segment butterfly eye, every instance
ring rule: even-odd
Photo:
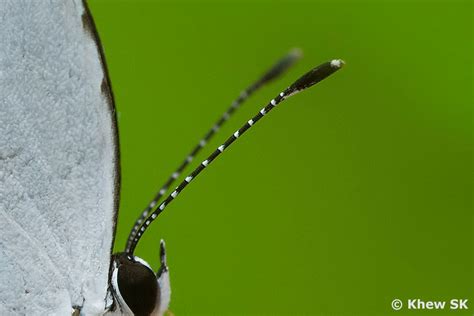
[[[116,254],[114,260],[115,264],[115,268],[112,275],[112,284],[115,297],[119,306],[123,311],[129,309],[135,315],[150,315],[153,311],[160,300],[160,293],[156,276],[146,262],[138,258],[131,259],[126,253]]]

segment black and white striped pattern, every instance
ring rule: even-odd
[[[301,53],[298,49],[294,49],[270,68],[262,77],[240,93],[239,97],[232,102],[230,107],[224,112],[220,118],[199,142],[176,170],[168,179],[149,204],[143,211],[140,216],[136,221],[132,229],[129,234],[126,247],[128,249],[142,223],[143,223],[148,216],[151,210],[155,207],[157,203],[175,181],[190,163],[212,138],[216,133],[234,113],[254,92],[267,83],[278,77],[296,62],[301,57]]]
[[[280,103],[291,96],[308,88],[324,79],[339,69],[344,65],[343,61],[339,59],[324,63],[310,71],[301,77],[290,86],[273,99],[252,118],[248,121],[238,130],[234,133],[192,172],[176,188],[158,207],[145,221],[138,230],[133,240],[127,248],[126,251],[132,255],[138,242],[147,228],[158,216],[184,189],[190,182],[194,179],[227,148],[235,141]]]

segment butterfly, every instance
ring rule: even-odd
[[[334,59],[309,71],[280,93],[239,129],[232,134],[173,189],[172,185],[211,138],[248,97],[262,86],[278,77],[299,58],[299,51],[292,51],[267,71],[261,78],[244,90],[169,178],[132,226],[124,252],[112,254],[119,203],[120,179],[118,130],[113,95],[101,44],[87,4],[81,0],[55,0],[47,1],[5,0],[0,2],[2,45],[0,49],[0,86],[2,98],[0,105],[0,224],[2,231],[0,238],[0,315],[163,315],[168,309],[171,294],[169,273],[164,240],[160,244],[160,266],[156,273],[146,261],[134,255],[137,245],[149,226],[180,193],[205,169],[232,144],[280,103],[331,75],[343,66],[343,60]]]

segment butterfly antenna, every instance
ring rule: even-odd
[[[299,49],[294,49],[276,63],[256,81],[240,93],[239,97],[234,100],[230,106],[213,126],[187,156],[185,160],[181,164],[170,176],[166,182],[162,186],[153,199],[143,211],[138,219],[137,219],[128,236],[126,248],[130,248],[130,244],[134,239],[136,234],[140,226],[147,217],[156,204],[199,152],[200,152],[216,133],[240,106],[257,90],[269,82],[277,78],[287,70],[303,55]]]
[[[331,75],[343,66],[344,62],[340,59],[336,59],[322,64],[306,73],[273,99],[252,118],[246,122],[243,126],[234,133],[220,146],[213,152],[192,172],[179,184],[176,188],[151,214],[141,226],[130,245],[126,250],[129,254],[133,254],[135,248],[141,237],[150,225],[163,211],[184,189],[193,180],[235,141],[280,103],[292,96],[312,86]]]

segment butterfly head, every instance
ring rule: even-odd
[[[115,305],[113,309],[118,310],[125,314],[138,315],[162,315],[164,311],[168,308],[169,298],[169,282],[168,269],[166,262],[164,243],[162,240],[160,253],[161,261],[161,266],[156,274],[145,260],[125,252],[114,254],[112,258],[111,273],[111,291],[114,298]]]

